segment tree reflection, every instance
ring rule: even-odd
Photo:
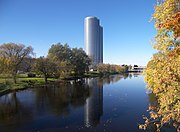
[[[88,96],[89,98],[89,89],[88,85],[84,84],[82,88],[82,85],[78,83],[77,83],[73,86],[76,88],[73,89],[71,101],[72,106],[76,107],[81,106],[83,106],[85,103]]]
[[[0,123],[3,124],[12,124],[16,123],[16,124],[25,122],[30,121],[31,121],[33,117],[32,114],[32,113],[28,106],[23,105],[18,98],[16,94],[16,92],[15,92],[8,94],[4,96],[0,97]],[[25,115],[27,116],[24,116]]]
[[[37,106],[41,106],[43,105],[39,104],[39,101],[37,100],[42,99],[45,99],[41,101],[46,104],[47,109],[44,109],[46,110],[48,109],[49,110],[53,113],[57,115],[68,115],[69,113],[69,109],[68,107],[70,102],[71,96],[71,87],[67,87],[63,86],[65,87],[53,86],[49,86],[51,87],[45,87],[43,90],[43,88],[38,90],[37,93],[37,97],[36,95],[37,101],[37,103],[36,101]],[[44,108],[40,107],[38,108],[43,110],[43,109]]]
[[[101,86],[102,85],[109,84],[118,82],[119,80],[125,77],[126,77],[125,80],[128,76],[128,75],[127,73],[127,77],[123,75],[119,75],[121,74],[117,75],[111,75],[101,78],[99,78],[98,82],[102,82]]]
[[[86,99],[89,95],[89,87],[83,81],[80,83],[72,83],[74,84],[67,83],[63,83],[56,85],[47,86],[39,88],[27,90],[27,91],[28,92],[24,91],[17,93],[11,93],[0,97],[0,124],[6,126],[8,126],[11,124],[15,126],[23,126],[23,124],[28,124],[29,122],[27,121],[32,121],[34,116],[36,119],[36,117],[47,114],[53,114],[58,116],[65,115],[69,115],[71,106],[76,107],[83,106],[85,103]],[[11,129],[11,127],[9,128],[6,129]]]
[[[39,112],[44,110],[44,107],[48,107],[54,114],[59,115],[68,115],[70,111],[70,106],[74,106],[75,107],[84,105],[85,103],[86,98],[89,96],[89,88],[83,83],[72,83],[74,84],[66,83],[62,83],[64,84],[60,84],[51,86],[46,86],[48,87],[38,89],[36,93],[36,102],[38,109]]]
[[[52,115],[56,117],[68,116],[73,109],[77,107],[84,106],[84,121],[86,127],[94,127],[98,125],[100,121],[100,119],[103,114],[103,85],[117,82],[124,77],[121,75],[113,75],[102,78],[88,78],[75,81],[66,82],[53,84],[45,86],[27,90],[15,93],[11,93],[0,97],[0,124],[6,126],[7,129],[11,129],[13,128],[8,126],[11,124],[15,127],[22,126],[29,124],[30,128],[37,120],[47,119],[45,115]]]

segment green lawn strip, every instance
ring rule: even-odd
[[[40,85],[44,85],[45,83],[44,78],[29,78],[25,77],[27,78],[17,78],[17,82],[15,85],[12,81],[12,79],[8,79],[0,78],[0,94],[3,93],[5,93],[3,92],[10,89],[12,91],[16,90],[20,90],[36,86]],[[57,79],[52,78],[48,78],[48,81],[51,82],[57,81]]]
[[[91,71],[89,72],[84,74],[85,77],[95,77],[100,76],[100,73],[97,71]]]
[[[9,78],[11,76],[8,74],[0,74],[0,78]]]
[[[99,72],[98,74],[96,74],[87,73],[83,75],[85,76],[83,77],[96,77],[100,76]]]
[[[30,81],[28,80],[39,82],[44,82],[44,78],[40,78],[34,77],[36,78],[31,78],[25,77],[27,78],[18,78],[18,81],[22,82],[25,81]]]
[[[44,78],[39,78],[35,77],[37,78],[18,78],[18,82],[21,82],[23,84],[24,83],[28,84],[28,86],[40,85],[44,85],[45,83],[45,82]],[[57,81],[57,79],[52,78],[48,78],[48,81],[51,82]]]
[[[2,78],[0,78],[0,83],[4,83],[6,79]]]
[[[29,76],[26,74],[18,74],[17,77],[20,78],[27,78]]]

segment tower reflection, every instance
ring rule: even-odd
[[[85,126],[88,127],[94,127],[98,125],[100,121],[100,117],[102,116],[103,112],[103,81],[102,81],[98,78],[88,78],[87,80],[86,78],[86,82],[89,86],[90,90],[90,96],[86,99],[85,110]]]

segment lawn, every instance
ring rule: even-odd
[[[6,89],[17,90],[26,88],[38,85],[42,85],[45,84],[44,78],[40,77],[35,77],[31,78],[24,75],[18,75],[19,78],[17,78],[17,82],[18,83],[14,84],[12,79],[10,78],[4,78],[6,77],[0,78],[0,92],[6,90]],[[57,79],[52,78],[48,78],[48,81],[56,81]]]

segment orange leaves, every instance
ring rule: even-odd
[[[180,77],[180,46],[177,46],[172,50],[168,52],[169,53],[165,55],[161,53],[154,55],[153,59],[148,64],[147,68],[145,72],[146,78],[145,76],[146,81],[151,88],[152,92],[154,93],[156,97],[158,102],[158,106],[155,107],[153,106],[148,109],[154,112],[150,112],[150,119],[156,120],[157,118],[161,123],[162,124],[166,124],[171,122],[174,123],[178,123],[180,118],[180,103],[176,101],[179,99],[179,95]]]
[[[154,45],[155,50],[156,49],[160,51],[153,56],[152,60],[148,64],[145,72],[145,80],[148,84],[149,88],[156,97],[158,104],[156,107],[150,108],[151,112],[150,115],[150,119],[156,126],[156,131],[158,131],[159,125],[158,123],[161,123],[163,127],[166,124],[180,124],[180,103],[179,98],[180,90],[179,92],[180,84],[180,39],[179,41],[180,35],[180,0],[165,0],[164,2],[158,3],[155,8],[155,12],[153,16],[155,22],[155,26],[157,30],[157,34],[155,38]],[[150,125],[145,122],[145,126]],[[173,126],[175,127],[179,130],[178,126]],[[158,122],[155,122],[157,118]]]
[[[158,28],[165,28],[169,30],[171,30],[175,33],[174,34],[176,40],[179,36],[180,38],[180,12],[175,13],[172,17],[172,19],[169,19],[165,21],[165,22],[158,25]]]
[[[154,44],[154,48],[161,51],[166,52],[168,51],[170,46],[175,46],[175,44],[180,36],[180,0],[164,0],[163,2],[159,2],[156,6],[155,9],[155,13],[153,14],[153,18],[155,22],[155,26],[158,32],[155,38]]]

